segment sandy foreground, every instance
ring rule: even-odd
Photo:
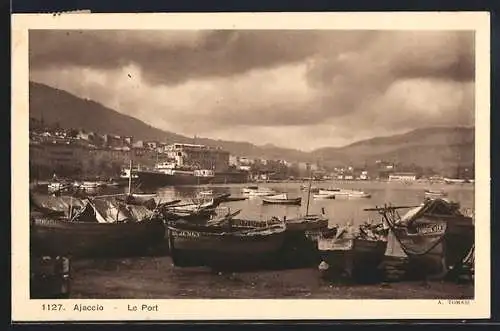
[[[74,261],[72,267],[73,280],[70,298],[81,299],[154,299],[210,298],[267,299],[271,298],[360,299],[472,299],[474,295],[474,288],[472,283],[459,284],[454,282],[445,282],[437,281],[425,282],[421,281],[381,283],[365,285],[332,283],[321,279],[316,268],[273,271],[264,271],[237,273],[218,273],[202,268],[178,268],[173,266],[169,257],[143,257],[138,258]]]

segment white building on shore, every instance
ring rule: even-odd
[[[389,176],[389,181],[414,181],[417,179],[417,175],[414,173],[395,173],[390,175]]]

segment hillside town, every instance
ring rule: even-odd
[[[72,128],[62,128],[57,125],[46,125],[41,121],[30,117],[30,178],[45,179],[51,177],[55,173],[62,176],[93,176],[112,177],[119,176],[131,159],[137,167],[151,168],[160,162],[171,161],[178,167],[189,166],[200,169],[209,169],[219,172],[236,171],[247,174],[247,181],[293,180],[308,178],[312,172],[316,180],[374,180],[413,181],[422,179],[438,181],[443,179],[443,175],[435,173],[433,169],[423,169],[415,165],[405,165],[379,159],[373,164],[366,164],[362,167],[340,163],[335,167],[325,167],[319,162],[308,162],[293,160],[252,158],[244,155],[234,155],[217,147],[213,147],[196,144],[181,144],[174,142],[146,141],[137,139],[131,136],[121,136],[109,134],[100,134]],[[455,177],[469,179],[473,177],[473,169],[461,168]]]

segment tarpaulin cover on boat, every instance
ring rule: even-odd
[[[43,195],[32,193],[30,196],[30,203],[35,205],[31,207],[40,207],[56,211],[60,211],[66,214],[69,212],[70,206],[74,208],[82,208],[85,204],[83,200],[74,197],[68,196],[59,196]]]

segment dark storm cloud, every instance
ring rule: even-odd
[[[201,133],[205,130],[225,131],[237,125],[249,127],[269,128],[291,132],[298,126],[310,128],[304,132],[325,136],[325,123],[335,128],[335,137],[373,136],[375,131],[403,130],[422,126],[445,125],[470,125],[474,123],[474,33],[466,31],[354,31],[302,30],[260,31],[256,30],[234,31],[30,31],[30,55],[31,75],[36,79],[96,100],[151,123],[165,123],[167,129],[185,128],[184,133]],[[138,70],[128,86],[124,79],[123,69],[131,64]],[[316,125],[324,125],[321,133],[314,130]]]
[[[173,84],[199,77],[222,77],[243,73],[253,69],[273,67],[285,63],[300,61],[318,50],[320,38],[303,31],[231,31],[227,30],[203,32],[178,32],[175,39],[162,38],[162,31],[86,31],[36,30],[30,32],[30,65],[35,69],[53,66],[78,66],[103,69],[113,69],[130,64],[137,65],[142,71],[144,77],[152,83],[163,84]],[[183,43],[183,36],[190,41]]]

